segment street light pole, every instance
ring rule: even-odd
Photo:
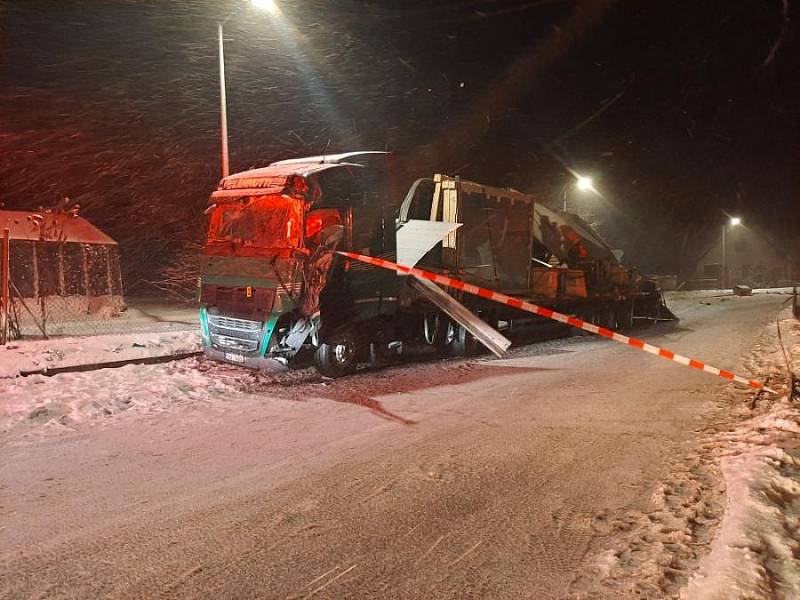
[[[721,240],[722,246],[721,250],[722,264],[722,288],[727,290],[728,284],[727,286],[728,279],[727,275],[726,254],[726,235],[727,223],[722,225],[722,235]]]
[[[735,227],[741,224],[741,217],[730,217],[729,221],[722,225],[721,247],[722,269],[722,288],[727,290],[729,283],[727,264],[727,259],[726,233],[728,225]]]
[[[217,25],[218,33],[219,74],[220,90],[220,112],[221,134],[221,158],[222,178],[227,177],[229,173],[228,129],[227,120],[226,92],[224,54],[223,27],[221,22]]]
[[[229,14],[224,20],[217,22],[219,70],[220,103],[221,147],[221,162],[222,178],[226,177],[230,174],[229,161],[228,138],[226,90],[224,55],[224,49],[223,28],[224,24],[242,9],[245,5]],[[279,17],[281,12],[279,7],[274,0],[249,0],[249,4],[258,9]]]

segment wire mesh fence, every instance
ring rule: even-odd
[[[8,263],[7,336],[9,340],[24,338],[180,331],[198,328],[197,310],[190,305],[152,299],[124,299],[116,246],[20,240],[11,242]]]
[[[52,297],[28,299],[17,297],[12,292],[10,317],[10,339],[64,336],[79,336],[130,333],[155,333],[199,329],[198,310],[190,305],[172,303],[155,299],[127,299],[123,302],[111,302],[106,298],[64,297]]]
[[[0,229],[7,240],[0,255],[0,330],[0,344],[5,336],[10,340],[28,337],[77,336],[125,333],[179,331],[198,327],[197,312],[191,306],[150,300],[132,302],[124,298],[119,249],[115,241],[77,215],[76,209],[28,213],[16,211],[0,211]]]

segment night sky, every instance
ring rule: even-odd
[[[786,246],[800,229],[800,54],[796,7],[788,0],[593,0],[584,2],[513,0],[417,1],[302,0],[280,3],[282,16],[268,16],[238,1],[21,1],[0,3],[2,61],[0,99],[0,201],[8,208],[32,209],[52,205],[65,196],[81,204],[83,213],[123,244],[128,289],[146,292],[144,280],[163,280],[170,267],[191,265],[206,226],[202,210],[219,177],[219,130],[216,22],[234,12],[225,26],[231,160],[233,172],[294,156],[359,149],[393,149],[410,178],[443,172],[494,185],[511,186],[556,204],[570,169],[593,175],[604,198],[571,196],[569,201],[589,211],[603,234],[641,269],[680,272],[709,243],[729,212]]]

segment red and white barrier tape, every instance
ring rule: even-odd
[[[733,381],[758,389],[762,389],[770,393],[777,394],[777,392],[757,381],[738,376],[729,371],[716,368],[703,362],[679,355],[667,349],[654,346],[636,338],[626,336],[608,329],[523,300],[442,275],[415,268],[404,266],[382,259],[354,253],[338,251],[340,255],[376,266],[430,280],[445,286],[551,319],[618,342],[666,359]]]

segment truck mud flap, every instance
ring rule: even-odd
[[[430,302],[440,309],[456,322],[460,324],[489,350],[498,357],[504,357],[511,341],[473,313],[465,306],[431,281],[410,276],[407,283]]]

